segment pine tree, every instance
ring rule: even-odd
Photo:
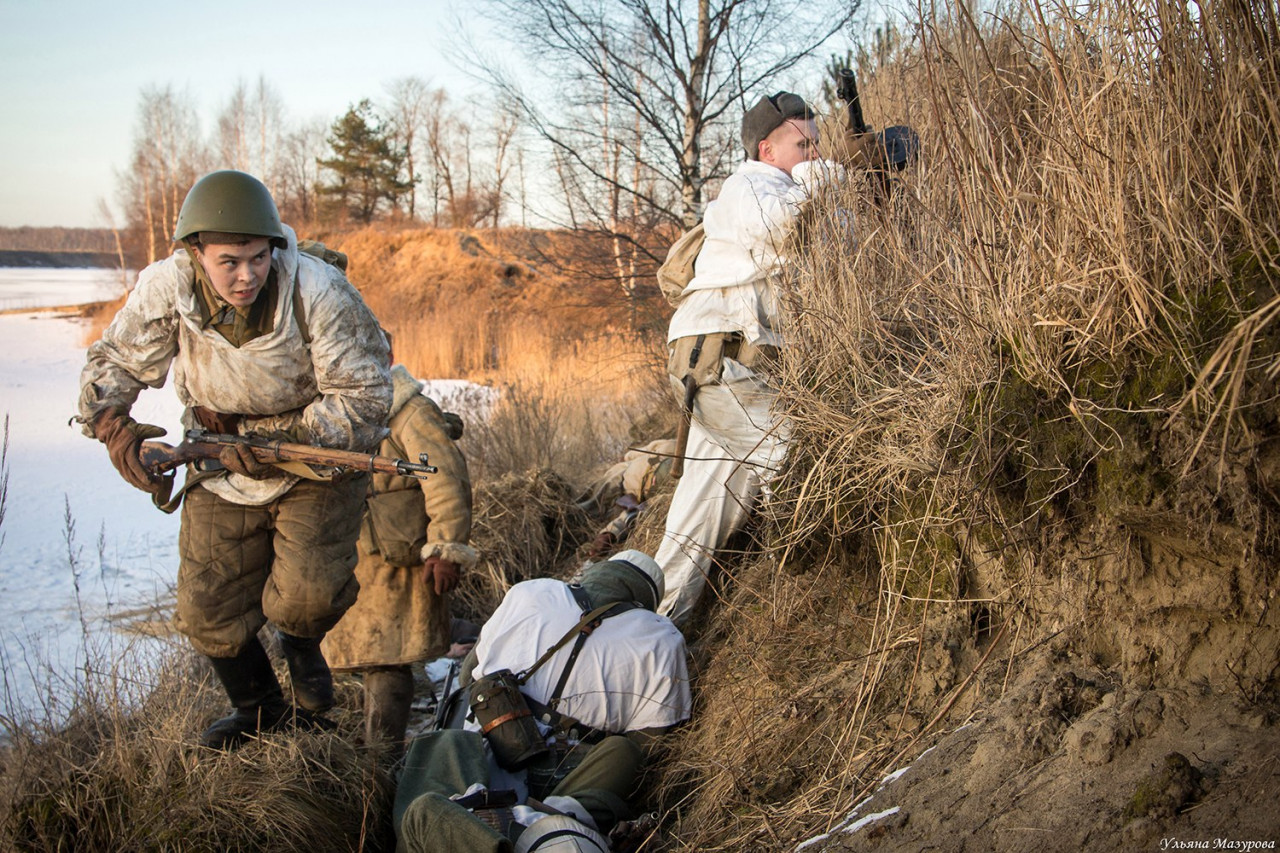
[[[320,188],[326,215],[367,225],[384,213],[395,209],[412,184],[400,178],[406,156],[405,151],[392,143],[390,134],[376,114],[367,98],[351,108],[333,124],[327,141],[334,156],[318,162],[331,180]]]

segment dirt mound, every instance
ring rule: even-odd
[[[1222,843],[1277,843],[1275,804],[1280,796],[1280,733],[1267,711],[1240,700],[1192,689],[1133,689],[1122,686],[1113,672],[1063,660],[1053,650],[1041,652],[1020,683],[968,725],[940,738],[909,766],[887,777],[873,793],[808,849],[863,851],[972,851],[1117,850],[1168,849],[1176,843],[1204,843],[1211,849],[1244,849]]]
[[[445,310],[464,303],[467,313],[481,315],[499,310],[507,315],[550,318],[568,333],[614,326],[623,315],[619,308],[625,300],[612,276],[612,260],[600,238],[588,233],[518,229],[416,229],[391,231],[368,229],[322,236],[327,244],[349,255],[349,274],[379,316],[390,322],[449,312]],[[646,275],[641,296],[645,316],[664,316],[656,287]]]

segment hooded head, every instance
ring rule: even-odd
[[[655,612],[665,593],[665,581],[661,569],[653,558],[638,550],[628,549],[617,553],[605,561],[593,564],[582,572],[580,582],[596,606],[618,601],[636,601],[647,609]]]

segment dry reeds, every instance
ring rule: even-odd
[[[734,569],[722,611],[702,628],[699,712],[660,790],[673,814],[672,848],[686,850],[783,850],[837,822],[883,773],[910,758],[945,720],[970,712],[984,685],[998,692],[1018,650],[1042,640],[1049,628],[1101,616],[1066,567],[1045,562],[1055,545],[1088,519],[1122,517],[1133,506],[1155,506],[1184,518],[1251,517],[1248,492],[1214,493],[1227,453],[1244,460],[1255,437],[1233,440],[1226,430],[1254,431],[1277,417],[1266,373],[1280,351],[1272,325],[1280,282],[1280,29],[1273,4],[1132,4],[975,7],[963,2],[923,9],[909,43],[859,76],[868,117],[913,125],[924,142],[922,161],[895,177],[891,201],[877,205],[859,182],[833,203],[858,213],[856,244],[840,214],[818,216],[792,290],[781,398],[793,430],[789,474],[778,486],[762,559]],[[854,552],[865,560],[852,583],[837,563]]]
[[[192,652],[175,650],[161,658],[124,655],[85,681],[68,720],[7,721],[0,771],[0,846],[13,851],[157,851],[212,850],[243,851],[392,850],[388,818],[391,788],[374,754],[352,746],[361,715],[357,709],[335,710],[346,731],[326,734],[282,733],[265,736],[234,753],[218,753],[195,746],[195,735],[215,717],[226,712],[225,699]]]

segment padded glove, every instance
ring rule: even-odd
[[[450,592],[456,587],[459,580],[460,572],[458,564],[438,556],[430,556],[424,562],[424,583],[429,585],[433,584],[436,595],[443,595]]]
[[[164,484],[164,477],[151,472],[143,465],[139,456],[140,445],[145,440],[161,437],[166,434],[166,430],[158,426],[138,423],[122,410],[112,408],[105,410],[96,417],[92,425],[95,437],[105,445],[113,465],[128,483],[138,489],[153,495],[159,494]]]
[[[257,480],[269,479],[273,477],[281,476],[283,472],[275,466],[258,460],[250,447],[244,444],[234,444],[222,448],[219,454],[219,461],[229,471]]]

